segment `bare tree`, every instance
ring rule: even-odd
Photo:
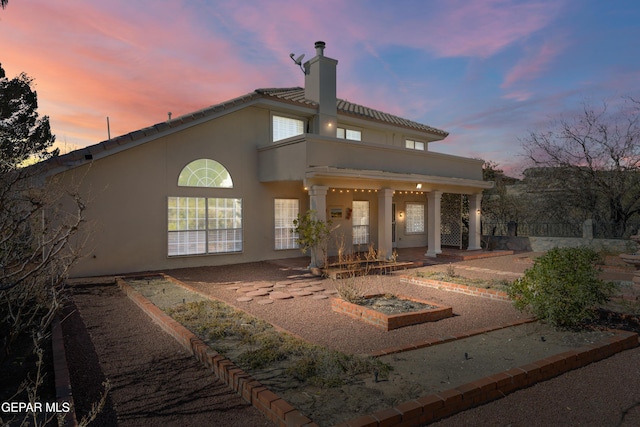
[[[552,123],[550,130],[531,133],[521,141],[525,152],[532,165],[536,168],[536,180],[529,182],[540,195],[555,196],[559,215],[571,211],[582,220],[589,218],[609,224],[612,236],[619,237],[628,232],[629,221],[640,213],[640,103],[631,98],[623,98],[622,102],[614,111],[610,111],[605,101],[599,110],[585,102],[582,113],[568,119],[561,119]]]
[[[77,239],[77,232],[84,222],[84,203],[77,190],[63,186],[45,174],[45,164],[40,163],[24,168],[26,160],[48,159],[58,154],[52,147],[54,140],[47,117],[40,118],[37,112],[37,94],[31,89],[32,79],[24,74],[10,80],[5,77],[4,70],[0,66],[0,385],[0,401],[42,402],[44,385],[52,376],[45,363],[47,353],[51,352],[49,343],[51,322],[61,307],[64,299],[63,285],[70,269],[78,257],[80,243]],[[0,413],[0,425],[44,425],[57,415],[34,410],[18,414]],[[104,395],[95,410],[99,411],[104,401]]]
[[[499,227],[506,229],[507,223],[511,221],[519,221],[522,217],[523,204],[521,198],[515,194],[517,179],[505,175],[503,170],[499,168],[498,164],[492,161],[486,161],[483,165],[483,180],[488,181],[493,181],[495,184],[493,188],[483,191],[482,206],[482,213],[483,219],[492,228],[484,230],[487,234],[493,234],[493,227]]]
[[[35,183],[37,168],[33,167],[0,174],[0,369],[7,373],[3,381],[4,389],[3,400],[39,401],[47,370],[43,366],[43,355],[50,351],[48,345],[52,320],[59,312],[65,297],[63,286],[69,270],[78,257],[73,240],[83,221],[84,204],[76,192],[68,192],[55,183]],[[31,426],[44,421],[29,413]],[[13,386],[13,393],[9,388]]]

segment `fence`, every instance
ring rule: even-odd
[[[531,236],[548,237],[582,237],[582,224],[560,223],[517,223],[513,222],[507,223],[486,223],[482,222],[482,235],[507,236],[518,236],[527,237]]]
[[[640,227],[640,222],[628,222],[625,227],[618,224],[603,222],[596,222],[588,220],[583,223],[543,223],[523,222],[519,223],[513,222],[503,222],[495,223],[482,221],[482,235],[499,236],[545,237],[570,237],[608,239],[628,239],[629,236],[636,233]]]

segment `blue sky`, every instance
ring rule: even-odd
[[[338,60],[338,97],[449,131],[451,135],[430,150],[494,161],[515,174],[522,165],[520,140],[530,131],[547,130],[552,119],[579,114],[583,103],[619,102],[621,96],[640,96],[640,3],[633,0],[577,0],[527,1],[501,0],[467,1],[459,0],[381,1],[351,0],[314,2],[281,0],[261,1],[114,1],[68,0],[61,2],[38,0],[10,0],[6,9],[0,11],[0,62],[10,78],[24,71],[35,79],[42,114],[49,116],[59,147],[67,151],[105,140],[107,115],[110,119],[112,137],[165,120],[170,110],[174,117],[248,93],[257,88],[303,86],[303,74],[289,59],[289,52],[313,56],[315,40],[327,42],[326,55]]]

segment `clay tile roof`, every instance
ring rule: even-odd
[[[305,98],[304,89],[300,87],[293,87],[289,88],[264,88],[215,105],[137,130],[88,147],[83,148],[45,161],[50,167],[57,166],[68,166],[88,156],[101,151],[108,151],[118,146],[125,145],[145,137],[166,132],[171,128],[197,120],[250,102],[260,98],[267,99],[276,99],[281,102],[314,108],[318,107],[317,103]],[[447,137],[448,132],[419,123],[373,109],[341,99],[337,99],[337,111],[341,114],[431,133]]]
[[[410,120],[372,109],[368,107],[353,103],[346,100],[337,99],[337,112],[355,117],[371,120],[426,132],[433,133],[444,136],[448,136],[448,132]],[[314,102],[304,98],[304,89],[299,87],[293,88],[279,88],[257,89],[255,93],[288,101],[308,105],[318,105]]]

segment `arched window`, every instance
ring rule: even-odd
[[[215,160],[207,159],[199,159],[191,162],[183,168],[179,176],[178,182],[178,186],[199,187],[228,188],[233,188],[233,182],[231,177],[226,168]]]
[[[207,197],[202,193],[199,197],[168,197],[168,256],[182,256],[206,254],[233,253],[241,253],[243,249],[242,198],[220,197]],[[178,186],[214,188],[233,188],[233,183],[230,175],[226,168],[216,161],[209,159],[199,159],[191,162],[182,169],[178,179]]]

